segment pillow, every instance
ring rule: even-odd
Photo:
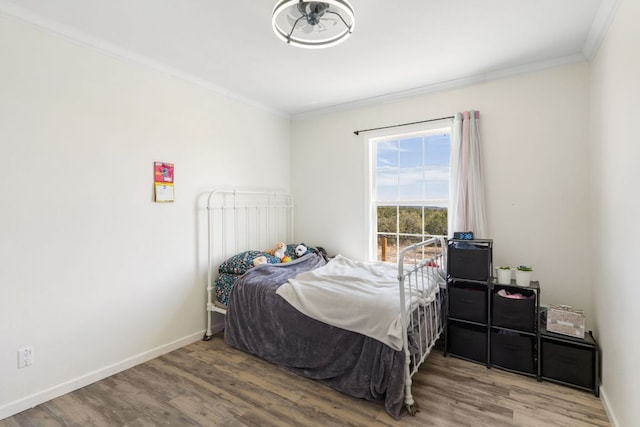
[[[218,270],[219,273],[243,274],[250,269],[254,267],[253,260],[260,256],[266,256],[268,263],[280,263],[280,259],[265,252],[261,251],[252,250],[248,251],[242,252],[227,259],[221,264]]]
[[[227,306],[229,301],[229,296],[230,294],[236,279],[242,275],[237,274],[227,273],[221,273],[215,280],[215,295],[216,300],[225,306]]]

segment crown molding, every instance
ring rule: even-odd
[[[6,0],[0,0],[0,14],[13,18],[65,39],[81,46],[92,49],[127,62],[134,63],[197,86],[221,96],[258,109],[289,119],[291,115],[235,93],[223,87],[197,77],[178,69],[169,66],[150,58],[133,52],[109,42],[37,14]]]
[[[622,0],[603,0],[594,19],[581,53],[553,59],[485,73],[481,73],[443,82],[411,89],[372,97],[336,105],[289,114],[240,95],[220,86],[149,58],[138,54],[60,23],[36,14],[7,0],[0,0],[0,13],[22,21],[86,47],[91,48],[126,61],[138,64],[200,87],[219,95],[290,120],[302,119],[371,106],[377,104],[396,102],[407,98],[450,90],[484,82],[533,72],[574,63],[591,60],[595,55],[609,27]]]
[[[619,7],[621,0],[602,0],[602,1],[594,19],[588,35],[583,46],[582,52],[585,57],[589,60],[593,59],[599,48]]]
[[[321,116],[333,113],[357,109],[382,104],[397,102],[406,99],[465,87],[485,82],[527,74],[544,70],[587,61],[583,54],[579,53],[571,55],[499,70],[485,73],[476,74],[461,78],[407,90],[382,95],[319,109],[311,110],[291,115],[292,120],[304,119]]]

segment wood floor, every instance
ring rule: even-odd
[[[316,382],[299,377],[283,369],[227,346],[219,335],[211,341],[195,343],[1,421],[0,427],[57,426],[269,426],[488,426],[609,426],[601,401],[591,394],[546,382],[538,383],[535,379],[486,367],[451,357],[445,357],[438,351],[433,352],[414,378],[414,395],[421,408],[416,416],[406,415],[398,422],[385,413],[381,402],[370,402],[343,395]]]

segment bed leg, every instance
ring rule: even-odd
[[[417,402],[413,398],[411,391],[412,380],[409,374],[408,369],[408,365],[405,378],[405,404],[406,408],[410,415],[414,416],[419,410]]]
[[[211,321],[213,306],[211,302],[211,290],[208,286],[207,291],[208,289],[208,296],[209,300],[206,306],[207,320],[207,326],[206,331],[203,337],[203,341],[210,341],[212,338],[212,321]]]
[[[410,415],[415,416],[418,411],[419,413],[419,407],[417,403],[417,402],[414,401],[412,404],[406,404],[407,411],[408,411]]]
[[[410,371],[410,363],[411,359],[410,354],[408,350],[408,338],[405,333],[405,353],[406,357],[405,368],[405,405],[409,413],[413,416],[418,412],[418,407],[417,402],[414,401],[412,394],[412,379]]]

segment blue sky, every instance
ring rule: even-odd
[[[448,198],[450,151],[450,133],[438,133],[429,135],[378,142],[376,146],[377,153],[376,176],[376,200],[395,201],[407,201],[426,200],[431,201],[430,205],[446,207]]]

